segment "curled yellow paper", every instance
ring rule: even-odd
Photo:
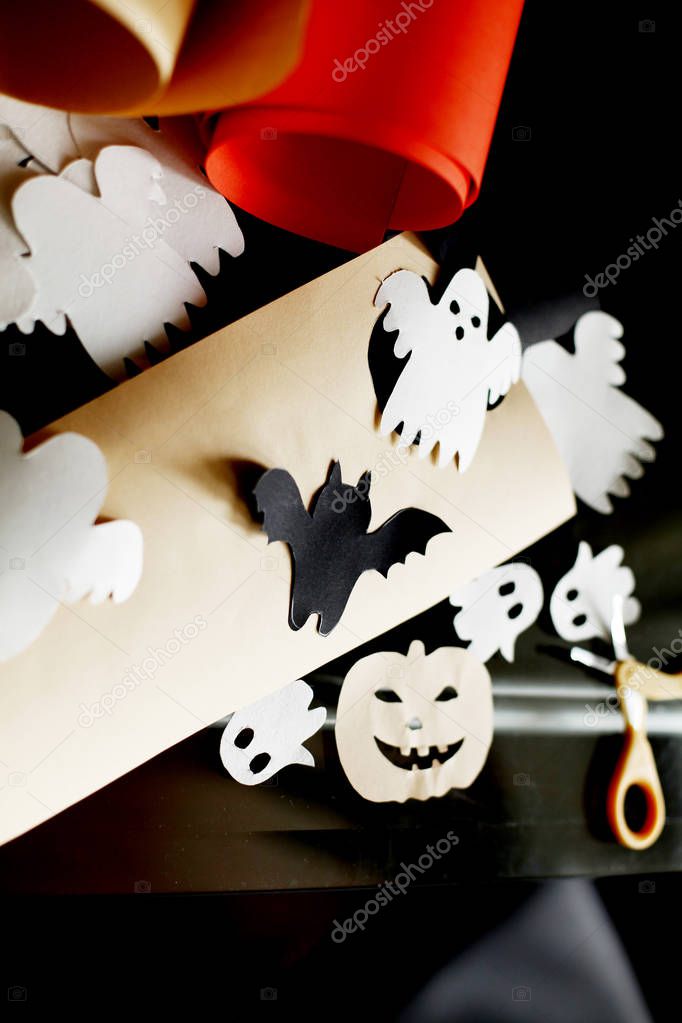
[[[247,101],[271,89],[292,69],[298,54],[310,0],[94,0],[33,0],[32,4],[0,6],[0,36],[3,52],[0,67],[0,91],[31,102],[78,112],[127,115],[141,113],[175,114],[220,108]]]

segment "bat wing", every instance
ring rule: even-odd
[[[266,471],[254,489],[258,510],[263,516],[263,528],[268,538],[268,542],[283,541],[294,547],[311,523],[310,517],[303,504],[297,484],[288,471],[277,468]]]
[[[415,552],[424,555],[429,541],[436,535],[451,531],[449,526],[435,515],[416,508],[408,508],[398,512],[374,532],[362,537],[363,557],[363,571],[374,569],[386,577],[391,566],[399,562],[404,563],[410,553]]]

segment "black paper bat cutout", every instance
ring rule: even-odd
[[[369,494],[371,475],[369,471],[363,474],[355,487],[342,483],[340,464],[335,461],[310,513],[304,507],[297,484],[288,471],[278,468],[266,471],[254,489],[258,511],[263,514],[263,527],[269,542],[282,541],[289,545],[293,561],[289,624],[294,631],[300,629],[312,614],[319,614],[318,633],[327,636],[340,620],[356,582],[365,571],[376,570],[386,577],[392,564],[405,561],[410,552],[424,555],[430,538],[451,530],[439,517],[416,508],[400,510],[373,532],[367,533],[371,517]]]

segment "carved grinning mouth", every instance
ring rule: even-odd
[[[400,748],[386,743],[374,736],[375,741],[380,752],[395,766],[405,770],[419,769],[424,770],[431,768],[435,760],[437,764],[443,764],[453,757],[463,744],[464,738],[450,745],[442,752],[435,746],[431,746],[427,754],[419,756],[417,749],[413,749],[406,755],[401,752]]]

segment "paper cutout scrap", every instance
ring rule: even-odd
[[[626,352],[619,340],[623,333],[623,326],[613,317],[598,309],[582,314],[574,326],[574,353],[569,353],[554,340],[542,341],[528,348],[523,357],[522,376],[541,412],[568,467],[575,493],[589,506],[602,513],[610,513],[614,510],[609,495],[627,497],[630,492],[626,477],[637,480],[645,471],[640,463],[654,461],[655,451],[650,442],[663,438],[662,425],[648,412],[619,388],[625,380],[625,373],[618,364]]]
[[[498,650],[508,662],[513,662],[516,638],[537,620],[543,604],[543,586],[539,575],[531,566],[522,562],[514,562],[495,568],[454,591],[450,598],[450,604],[460,609],[452,621],[459,639],[471,641],[467,649],[485,664]]]
[[[69,125],[68,113],[50,108],[22,101],[0,93],[0,126],[6,126],[17,141],[25,151],[39,161],[42,170],[49,170],[57,173],[63,169],[65,165],[77,156]]]
[[[28,248],[15,227],[11,211],[11,198],[16,188],[36,172],[32,169],[20,165],[29,155],[17,141],[0,124],[0,330],[24,315],[34,299],[35,288],[32,276],[27,269],[24,256]]]
[[[290,70],[297,58],[309,0],[229,0],[166,0],[165,4],[149,0],[78,0],[62,0],[56,13],[49,4],[40,4],[39,10],[4,4],[0,10],[0,33],[4,50],[0,76],[0,91],[34,102],[94,113],[184,113],[213,109],[244,101],[269,90]]]
[[[550,616],[558,635],[568,642],[577,643],[597,637],[609,640],[613,597],[620,594],[624,599],[623,615],[625,624],[630,625],[639,619],[641,608],[638,600],[632,596],[636,584],[632,569],[621,564],[624,554],[623,548],[613,544],[593,557],[591,545],[581,540],[575,564],[558,582],[550,598]]]
[[[200,304],[205,293],[188,264],[165,241],[159,231],[145,227],[146,220],[157,212],[156,202],[164,197],[159,182],[162,168],[150,154],[134,147],[106,147],[96,159],[95,173],[101,197],[89,195],[62,175],[40,175],[23,184],[14,195],[12,206],[16,226],[29,245],[32,255],[25,260],[38,287],[34,302],[19,326],[28,331],[40,319],[55,333],[64,334],[67,315],[88,352],[103,370],[113,376],[122,373],[121,350],[130,355],[143,354],[143,340],[162,343],[164,321],[180,327],[189,326],[184,301]],[[117,198],[127,189],[136,201],[134,217],[124,220],[116,210]]]
[[[0,321],[15,322],[27,334],[41,318],[52,331],[63,335],[68,314],[89,354],[109,376],[124,377],[124,359],[144,355],[146,341],[168,348],[164,322],[181,328],[190,326],[185,305],[202,306],[206,301],[204,289],[189,263],[197,263],[210,275],[220,270],[220,248],[234,257],[244,252],[244,238],[228,202],[210,186],[201,172],[202,148],[196,126],[190,118],[160,119],[158,131],[142,120],[72,115],[0,97],[0,119],[12,135],[0,140],[0,263],[6,272],[0,280]],[[15,165],[28,151],[41,162],[24,169]],[[21,197],[21,182],[37,175],[43,179]],[[11,206],[14,195],[15,218],[25,218],[15,226]],[[12,136],[31,148],[26,151]],[[77,219],[66,225],[67,216]]]
[[[212,183],[241,208],[277,226],[351,251],[363,251],[380,243],[388,229],[427,230],[452,224],[477,197],[522,8],[522,0],[460,0],[456,3],[427,0],[402,5],[394,0],[346,0],[341,17],[336,3],[314,2],[301,60],[276,89],[220,115],[205,167]]]
[[[111,596],[115,603],[124,602],[134,591],[142,574],[143,536],[137,524],[123,520],[93,526],[107,490],[107,468],[103,454],[91,440],[74,433],[59,434],[22,455],[22,435],[16,421],[4,411],[0,414],[0,661],[8,660],[28,647],[49,623],[60,603],[78,601],[89,594],[92,603],[99,603]]]
[[[374,802],[424,800],[470,786],[484,766],[493,736],[493,708],[491,678],[486,668],[472,653],[461,648],[443,647],[426,656],[422,642],[413,641],[406,656],[393,652],[376,653],[357,661],[344,679],[339,698],[335,728],[339,758],[350,784],[364,798]]]
[[[288,623],[293,630],[301,629],[312,614],[319,614],[318,631],[321,636],[328,636],[341,619],[355,584],[364,572],[374,570],[387,577],[389,570],[394,564],[405,561],[412,551],[425,556],[428,541],[438,534],[452,531],[443,521],[431,513],[415,508],[399,510],[373,532],[368,532],[371,518],[370,488],[371,472],[363,472],[356,487],[343,483],[339,462],[333,462],[326,482],[314,501],[311,512],[306,511],[296,482],[285,469],[270,469],[262,476],[254,490],[258,509],[263,515],[263,528],[270,542],[281,540],[289,545],[292,559],[292,582]]]
[[[428,286],[422,277],[407,270],[396,271],[384,280],[375,297],[376,307],[390,306],[383,322],[385,331],[399,331],[393,351],[398,358],[409,358],[383,410],[380,431],[384,437],[402,425],[398,448],[408,447],[419,437],[418,458],[425,458],[438,445],[438,465],[443,469],[458,455],[458,467],[463,473],[471,464],[483,432],[488,404],[506,394],[519,377],[521,362],[520,340],[513,324],[505,323],[489,341],[487,337],[489,297],[482,279],[475,271],[465,268],[455,273],[437,305],[431,302]]]
[[[160,118],[158,130],[153,130],[144,120],[70,115],[70,128],[80,155],[94,161],[104,146],[136,146],[150,153],[162,167],[161,184],[164,200],[154,217],[164,241],[189,262],[198,263],[208,274],[216,275],[220,270],[219,249],[236,258],[244,251],[244,238],[231,207],[224,197],[214,190],[200,170],[204,154],[195,124],[190,118]],[[116,192],[116,210],[129,224],[136,220],[136,205],[134,196],[120,188]]]
[[[268,780],[281,769],[289,765],[297,764],[313,767],[315,762],[313,756],[303,743],[320,729],[326,720],[327,710],[323,707],[308,709],[314,694],[312,688],[304,681],[298,680],[233,713],[223,732],[220,744],[220,756],[225,769],[236,781],[246,785],[256,785]]]

